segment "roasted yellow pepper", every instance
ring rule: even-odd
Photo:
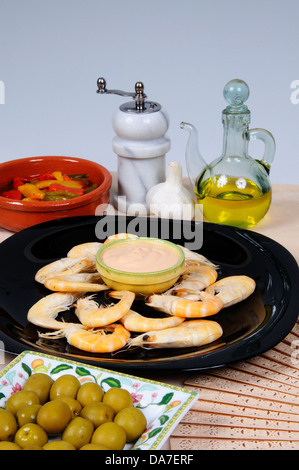
[[[27,183],[18,187],[18,189],[22,194],[24,196],[27,198],[33,199],[40,200],[44,199],[45,195],[45,193],[38,188],[36,184]]]
[[[54,180],[55,179],[51,180],[46,180],[35,183],[35,186],[39,189],[47,188],[48,187],[52,184],[57,183],[57,181],[61,181],[56,179]],[[69,187],[72,188],[82,188],[83,186],[81,182],[75,181],[70,181],[60,180],[63,182],[63,186]]]

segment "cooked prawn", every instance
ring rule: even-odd
[[[108,236],[104,243],[105,244],[109,243],[109,242],[121,239],[134,238],[139,238],[137,237],[139,236],[128,233],[120,233],[116,234],[113,235],[109,236]]]
[[[69,258],[65,257],[55,261],[48,264],[44,266],[38,270],[35,276],[36,281],[43,284],[46,279],[50,277],[65,275],[69,275],[92,269],[94,269],[94,262],[86,258],[79,259]]]
[[[184,322],[184,318],[181,317],[171,316],[161,318],[157,318],[147,317],[136,312],[130,309],[120,320],[123,325],[127,329],[132,332],[145,332],[153,330],[161,330],[163,329],[177,326]]]
[[[149,297],[147,305],[154,307],[166,313],[177,316],[187,318],[191,317],[194,318],[200,318],[216,314],[222,309],[223,305],[222,301],[216,296],[215,296],[202,291],[199,294],[200,300],[196,301],[171,295],[155,294]]]
[[[98,329],[87,329],[84,325],[72,323],[66,323],[65,327],[56,332],[51,332],[39,335],[42,337],[47,338],[63,338],[65,337],[68,343],[77,348],[88,352],[99,353],[109,353],[120,349],[127,344],[127,342],[130,337],[130,332],[121,325],[119,324],[114,324]]]
[[[181,276],[181,281],[167,292],[168,294],[171,293],[175,294],[179,296],[184,296],[187,294],[197,293],[197,292],[202,290],[209,286],[215,282],[218,276],[217,271],[213,268],[209,266],[202,265],[198,265],[193,273],[193,269],[189,274],[188,270]]]
[[[88,327],[100,327],[112,324],[121,319],[130,309],[136,295],[132,292],[126,291],[121,291],[116,293],[121,299],[118,303],[107,307],[99,306],[99,304],[92,299],[92,296],[84,297],[78,299],[75,312],[81,323]]]
[[[103,243],[97,242],[86,242],[88,243],[84,243],[77,245],[76,245],[69,250],[67,254],[67,257],[72,258],[84,258],[95,259],[97,251],[101,248],[102,244]]]
[[[44,286],[50,290],[58,292],[97,292],[102,291],[108,289],[108,288],[103,282],[100,275],[97,273],[78,273],[69,276],[65,275],[60,275],[56,277],[52,277],[46,278],[44,282]]]
[[[42,298],[33,305],[29,310],[27,316],[28,321],[39,327],[55,329],[61,329],[65,326],[64,322],[55,320],[55,319],[60,312],[70,309],[78,297],[78,294],[64,293],[54,293],[46,296]]]
[[[217,268],[217,265],[216,265],[203,255],[193,251],[183,246],[179,245],[180,247],[183,251],[185,256],[185,260],[186,264],[194,262],[204,265],[212,267],[215,269]]]
[[[192,321],[191,322],[187,321],[179,326],[157,331],[151,331],[128,340],[129,347],[137,346],[155,348],[177,348],[194,347],[208,344],[213,342],[222,336],[223,332],[221,325],[215,321],[203,320],[198,320],[196,323]]]
[[[226,307],[233,305],[247,298],[254,292],[256,285],[255,281],[251,278],[247,276],[243,275],[231,276],[222,279],[207,288],[205,292],[216,296],[223,302],[223,306]]]

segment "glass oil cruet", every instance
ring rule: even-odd
[[[190,133],[186,149],[186,165],[190,181],[196,196],[197,202],[202,207],[204,219],[210,222],[246,228],[253,227],[264,217],[270,207],[272,194],[269,173],[275,152],[275,141],[271,133],[266,130],[258,128],[249,130],[250,118],[250,111],[244,103],[249,98],[249,87],[243,80],[235,79],[225,85],[223,93],[228,105],[222,112],[222,121],[224,130],[223,143],[223,151],[221,157],[213,161],[208,166],[202,157],[198,149],[197,129],[192,125],[185,122],[181,122],[181,128],[185,129]],[[249,141],[260,138],[264,144],[264,155],[260,161],[249,156],[248,151]]]

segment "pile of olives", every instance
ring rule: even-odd
[[[0,450],[122,450],[128,442],[135,442],[146,429],[146,419],[141,410],[133,406],[133,401],[131,395],[126,389],[111,387],[108,391],[104,392],[100,385],[94,382],[88,382],[81,384],[75,376],[68,374],[63,375],[55,380],[43,373],[35,373],[28,378],[22,390],[17,392],[9,397],[4,408],[0,408]]]

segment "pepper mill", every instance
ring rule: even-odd
[[[135,85],[135,92],[127,92],[119,90],[107,90],[105,79],[101,77],[97,79],[98,94],[113,94],[130,97],[134,100],[123,104],[112,115],[112,126],[116,135],[112,141],[112,148],[118,158],[118,191],[114,196],[115,207],[120,211],[130,215],[147,214],[146,195],[149,189],[159,183],[165,181],[165,156],[170,148],[170,139],[165,135],[169,126],[169,119],[167,113],[158,102],[147,101],[143,83],[138,81]]]

